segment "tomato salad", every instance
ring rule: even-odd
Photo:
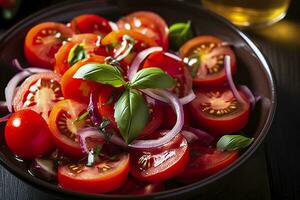
[[[5,138],[7,146],[17,157],[31,162],[30,173],[47,181],[56,182],[60,188],[84,193],[147,194],[168,189],[165,181],[187,184],[204,179],[231,165],[238,157],[242,150],[252,144],[253,138],[248,138],[241,131],[247,124],[256,99],[246,85],[236,86],[232,77],[238,68],[233,47],[222,39],[211,35],[201,35],[195,36],[191,28],[192,22],[181,22],[168,26],[162,17],[150,11],[138,11],[122,17],[115,23],[98,15],[86,14],[75,17],[70,23],[46,22],[38,24],[30,29],[24,41],[24,55],[31,67],[22,68],[16,59],[12,62],[19,72],[9,82],[5,90],[6,105],[11,114],[0,119],[6,121]]]

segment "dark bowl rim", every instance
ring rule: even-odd
[[[246,162],[251,155],[256,151],[263,141],[267,134],[272,124],[272,122],[275,116],[277,104],[277,89],[276,82],[273,70],[269,62],[264,55],[250,38],[237,27],[224,18],[202,7],[202,6],[193,4],[189,2],[184,2],[181,0],[167,1],[169,0],[162,0],[162,1],[187,7],[202,12],[215,18],[223,23],[227,26],[234,32],[238,34],[251,49],[262,64],[271,89],[271,102],[269,115],[267,117],[266,122],[261,130],[259,135],[255,141],[233,164],[217,173],[207,178],[192,184],[182,187],[147,195],[112,195],[103,194],[95,195],[65,190],[52,184],[37,178],[35,178],[19,169],[11,163],[6,163],[0,155],[0,163],[11,173],[26,183],[51,195],[55,194],[60,197],[69,198],[75,197],[82,198],[115,198],[126,199],[149,198],[164,198],[172,196],[176,196],[195,191],[227,175]],[[21,20],[0,36],[0,48],[5,43],[5,39],[9,36],[11,32],[15,32],[18,26],[28,21],[32,20],[37,16],[44,15],[48,15],[52,13],[59,12],[59,8],[66,9],[67,7],[71,7],[88,2],[99,2],[110,5],[111,1],[101,0],[87,0],[84,2],[78,0],[74,1],[67,1],[53,5],[39,11]]]

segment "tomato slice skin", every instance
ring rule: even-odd
[[[77,132],[80,128],[84,128],[87,124],[87,122],[78,122],[82,124],[74,125],[73,121],[78,118],[81,114],[85,112],[87,108],[87,105],[72,100],[66,99],[55,104],[50,114],[48,122],[54,141],[59,150],[60,150],[67,155],[71,157],[75,157],[76,158],[84,156],[84,154],[79,144],[77,136]],[[71,130],[68,126],[72,126]]]
[[[27,60],[31,65],[37,67],[53,69],[55,61],[54,55],[58,50],[62,44],[64,40],[65,40],[73,35],[73,31],[65,25],[60,23],[50,22],[44,22],[46,23],[41,23],[32,28],[27,34],[25,40],[24,49],[24,53]]]
[[[43,72],[41,73],[33,74],[24,81],[17,92],[14,98],[13,103],[14,111],[18,111],[24,109],[30,109],[35,111],[43,116],[45,120],[47,120],[50,112],[55,103],[63,99],[62,93],[60,85],[61,77],[53,72]]]
[[[131,156],[130,167],[130,171],[133,176],[141,181],[148,182],[159,182],[167,180],[181,173],[184,169],[188,162],[189,158],[189,147],[185,138],[180,134],[179,134],[168,143],[160,147],[154,149],[134,150],[130,151]]]
[[[62,91],[62,92],[65,98],[74,100],[85,103],[88,103],[91,91],[100,91],[103,86],[102,84],[101,84],[86,80],[78,79],[73,78],[74,74],[76,73],[78,69],[86,64],[91,63],[104,63],[104,59],[106,59],[102,56],[94,56],[89,58],[81,60],[74,65],[66,71],[62,77],[61,83]]]
[[[91,14],[86,14],[75,17],[71,22],[71,29],[76,33],[92,33],[104,36],[112,31],[112,29],[110,25],[108,20],[100,16]]]
[[[195,115],[194,119],[198,124],[202,128],[208,131],[213,134],[221,136],[225,134],[231,134],[240,130],[245,127],[248,122],[249,117],[250,113],[250,104],[245,95],[242,91],[238,91],[245,101],[243,103],[237,102],[232,93],[228,88],[214,88],[212,89],[199,89],[195,92],[197,97],[189,104],[190,111]],[[208,105],[212,105],[217,104],[216,106],[220,106],[219,110],[228,111],[228,113],[224,113],[219,115],[215,113],[211,114],[207,113],[211,110],[203,111],[203,109],[212,109],[211,107],[203,108]],[[233,105],[233,111],[229,108]],[[235,101],[236,103],[231,104]],[[223,107],[224,103],[226,106]]]
[[[118,160],[113,163],[115,166],[110,170],[104,171],[105,165],[110,167],[110,164],[106,164],[106,161],[101,161],[93,166],[89,167],[84,166],[79,173],[73,173],[70,169],[70,165],[63,166],[59,167],[58,172],[58,180],[60,187],[70,190],[78,192],[97,194],[105,193],[110,192],[117,189],[124,184],[128,175],[129,169],[129,154],[122,154],[118,156]]]
[[[164,50],[168,50],[169,45],[168,34],[169,32],[168,27],[166,23],[162,17],[155,13],[148,11],[137,11],[139,12],[134,12],[126,16],[121,18],[117,23],[119,29],[134,30],[146,35],[146,36],[155,40],[158,45],[162,46]]]
[[[45,120],[37,113],[31,110],[25,109],[26,110],[21,110],[14,113],[12,115],[7,122],[5,129],[5,139],[6,143],[11,151],[15,153],[18,156],[24,159],[33,159],[44,155],[52,150],[54,146],[52,139],[51,133]]]
[[[175,79],[177,81],[176,85],[177,86],[171,90],[176,93],[179,97],[182,97],[188,94],[192,88],[192,78],[187,68],[182,61],[179,61],[165,54],[165,52],[154,52],[146,58],[141,67],[142,68],[156,67],[160,68]]]
[[[224,56],[226,55],[230,56],[231,60],[231,71],[233,75],[236,71],[236,58],[234,53],[229,46],[224,46],[222,40],[216,37],[209,35],[203,35],[194,38],[186,42],[179,50],[180,56],[184,59],[186,63],[190,61],[193,55],[199,55],[197,56],[201,61],[197,64],[198,68],[194,75],[193,82],[195,85],[202,86],[216,86],[226,82],[226,76],[224,66]],[[207,67],[200,62],[208,64],[206,65],[211,67]],[[191,70],[191,65],[190,67],[188,63],[187,65]],[[212,71],[216,69],[216,72]]]
[[[212,147],[204,147],[198,139],[190,144],[190,159],[189,163],[183,172],[175,178],[178,180],[185,183],[192,183],[201,180],[210,176],[222,170],[232,164],[238,157],[238,151],[220,151]]]

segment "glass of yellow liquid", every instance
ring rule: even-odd
[[[241,27],[253,27],[266,25],[274,23],[282,19],[285,15],[291,0],[202,0],[202,4],[207,8],[217,13],[218,14],[223,16],[229,20],[233,23]]]

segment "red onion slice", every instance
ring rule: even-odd
[[[169,102],[168,99],[156,94],[152,92],[153,91],[149,89],[145,89],[141,91],[150,97],[165,103],[168,103]],[[179,99],[180,103],[183,105],[187,104],[196,98],[196,96],[193,90],[191,90],[188,95],[185,96]]]
[[[161,47],[153,47],[146,49],[138,53],[138,54],[133,61],[128,71],[127,75],[129,80],[132,80],[133,77],[137,72],[140,66],[140,65],[151,53],[159,51],[161,51],[164,49]]]
[[[162,145],[168,142],[174,138],[175,136],[181,132],[184,122],[184,116],[183,107],[176,95],[170,92],[163,90],[152,90],[153,93],[168,99],[168,102],[174,110],[177,116],[177,120],[174,127],[162,137],[158,139],[152,140],[134,140],[131,144],[127,145],[132,148],[137,148],[141,149],[150,148],[154,148]]]
[[[95,93],[91,92],[90,97],[88,108],[89,115],[91,119],[91,120],[95,126],[99,126],[101,123],[101,118],[98,111],[97,110],[97,103],[95,99],[94,94]]]
[[[167,52],[164,53],[164,54],[169,57],[174,59],[178,61],[182,61],[182,59],[178,56],[175,54]]]
[[[0,118],[0,123],[8,121],[8,120],[12,114],[11,113],[5,116]]]
[[[206,132],[202,130],[190,127],[188,127],[184,129],[184,131],[182,131],[182,132],[184,136],[186,134],[183,132],[190,132],[190,134],[194,134],[200,142],[204,145],[208,146],[214,141],[214,137],[209,134]]]
[[[12,112],[12,107],[13,99],[15,95],[17,86],[19,85],[19,83],[27,77],[34,73],[47,72],[52,72],[49,70],[37,68],[26,68],[26,70],[24,70],[15,75],[8,83],[5,89],[5,96],[8,110],[10,111],[8,112]]]
[[[230,60],[230,56],[226,55],[224,59],[224,64],[226,76],[229,86],[235,98],[236,98],[238,102],[244,103],[245,101],[241,96],[239,92],[236,87],[232,78],[231,67]]]
[[[254,108],[256,103],[260,100],[261,100],[261,96],[256,96],[258,97],[254,96],[254,95],[250,89],[245,85],[241,85],[240,87],[239,85],[239,88],[247,97],[250,103],[252,111]]]
[[[89,150],[87,146],[86,139],[89,138],[100,139],[104,140],[104,134],[100,132],[99,131],[96,127],[90,127],[88,128],[80,129],[78,132],[79,137],[80,145],[84,152],[87,153],[89,152]],[[122,147],[127,147],[127,145],[122,139],[115,135],[112,135],[110,139],[110,140],[112,143]]]

